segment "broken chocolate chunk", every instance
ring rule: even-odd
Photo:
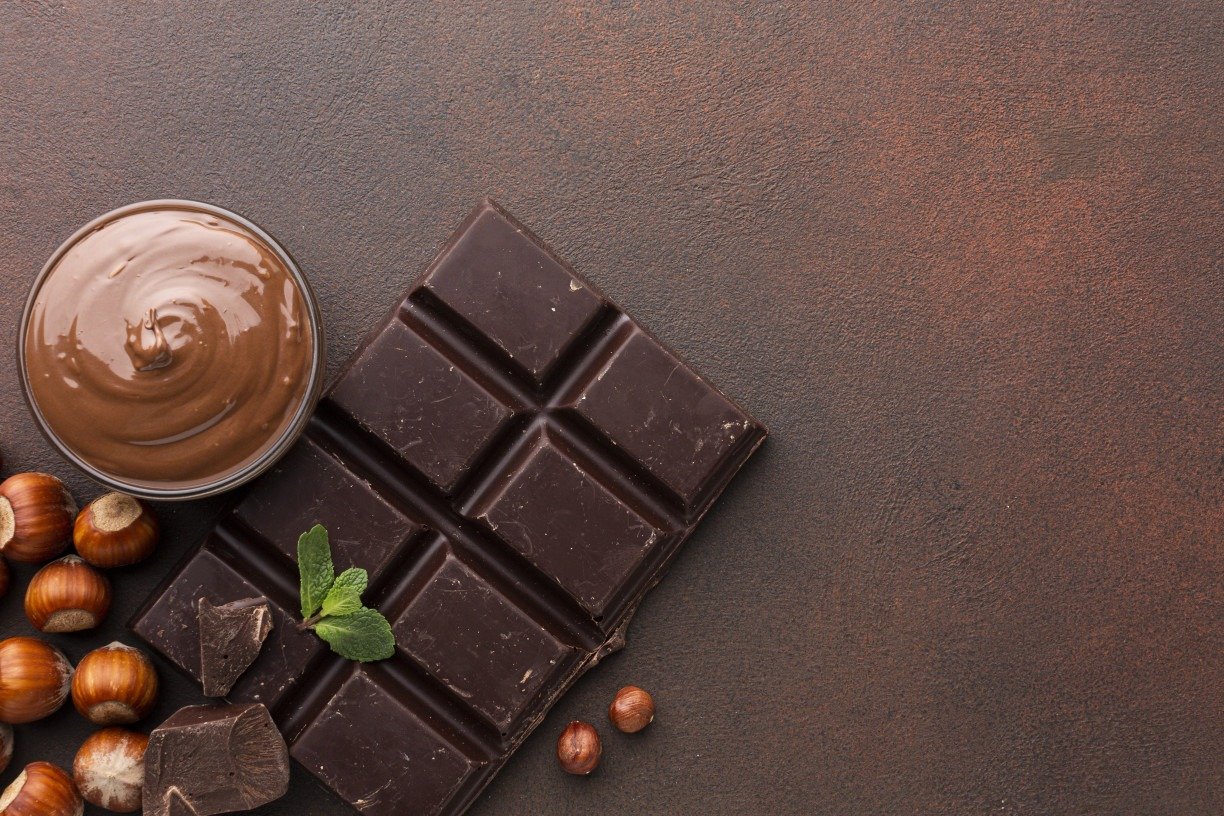
[[[143,795],[146,816],[166,816],[188,814],[202,816],[254,809],[279,798],[287,792],[289,781],[289,759],[285,742],[266,709],[262,704],[236,705],[191,706],[181,709],[152,732],[146,753]]]
[[[257,657],[273,625],[271,610],[266,598],[247,599],[215,606],[206,598],[200,598],[198,607],[201,674],[204,695],[210,697],[224,697]]]
[[[183,797],[178,788],[173,786],[168,789],[164,798],[165,810],[167,816],[198,816],[196,811],[187,800]]]

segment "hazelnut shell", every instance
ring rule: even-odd
[[[30,563],[38,563],[58,556],[66,550],[71,540],[74,519],[77,513],[76,504],[62,482],[56,477],[42,473],[21,473],[10,477],[0,484],[0,554],[15,561]]]
[[[106,569],[132,565],[149,557],[156,548],[160,533],[159,523],[151,508],[146,502],[123,493],[111,492],[99,497],[86,506],[77,516],[73,528],[73,540],[78,554],[92,565]]]
[[[148,657],[138,649],[116,642],[88,653],[79,663],[71,685],[73,703],[78,712],[95,724],[106,726],[132,723],[146,717],[156,703],[159,686],[156,670]]]
[[[82,816],[83,802],[70,776],[58,767],[48,762],[35,762],[26,766],[22,772],[0,795],[0,813],[4,816]]]
[[[96,732],[84,741],[75,758],[73,766],[73,778],[82,797],[91,804],[119,814],[140,811],[145,770],[144,757],[149,741],[149,736],[122,728],[110,727]]]
[[[94,628],[104,619],[110,608],[112,599],[111,586],[106,577],[76,556],[66,556],[45,566],[35,574],[27,589],[24,606],[26,616],[35,628],[46,633],[76,632]]]
[[[28,637],[12,637],[0,642],[0,722],[19,724],[36,721],[50,715],[60,708],[67,697],[73,673],[72,666],[58,649],[39,639]]]

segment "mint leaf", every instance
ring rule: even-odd
[[[309,619],[319,611],[335,580],[334,569],[327,531],[323,526],[317,524],[298,538],[298,564],[300,575],[301,610],[304,619]]]
[[[368,575],[364,569],[350,568],[337,577],[322,604],[321,614],[325,617],[349,615],[362,609],[361,595],[365,590],[368,584]]]
[[[384,616],[375,610],[364,608],[351,614],[339,617],[327,617],[315,624],[314,629],[317,635],[328,643],[335,652],[344,658],[361,662],[370,662],[391,657],[395,650],[394,638],[390,625]]]
[[[361,610],[363,606],[360,595],[349,588],[334,585],[322,603],[321,617],[326,618],[347,616]]]
[[[361,596],[349,588],[342,586],[333,586],[331,591],[327,593],[327,597],[323,599],[323,611],[318,613],[320,618],[342,618],[346,615],[350,615],[361,609]]]
[[[335,580],[334,588],[342,588],[351,589],[359,596],[364,593],[368,585],[368,574],[365,569],[353,567],[346,570],[339,575]]]

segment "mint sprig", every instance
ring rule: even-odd
[[[298,546],[302,622],[300,629],[311,629],[338,654],[347,659],[363,662],[382,660],[392,656],[395,649],[394,637],[389,622],[376,610],[365,607],[360,598],[368,586],[368,574],[363,568],[349,568],[336,577],[327,529],[317,524],[299,537]]]
[[[323,603],[335,580],[334,569],[327,530],[321,525],[316,524],[308,531],[300,536],[298,542],[298,561],[300,576],[301,611],[303,619],[309,619],[320,611]]]

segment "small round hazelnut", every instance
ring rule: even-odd
[[[617,729],[625,733],[638,733],[653,721],[655,714],[655,706],[652,696],[641,688],[631,685],[620,688],[609,707],[608,714],[610,720]]]
[[[27,589],[24,606],[26,615],[35,628],[46,633],[76,632],[94,628],[104,619],[110,608],[112,596],[110,584],[106,577],[76,556],[70,555],[48,564],[36,573]]]
[[[0,554],[15,561],[31,563],[46,561],[63,553],[71,540],[73,520],[77,512],[76,504],[64,485],[58,478],[45,473],[21,473],[10,477],[0,484]]]
[[[144,757],[149,741],[149,736],[113,726],[94,733],[82,745],[75,758],[73,766],[73,778],[83,798],[91,804],[118,813],[131,813],[141,809],[142,789],[144,774]]]
[[[73,672],[71,665],[59,650],[39,639],[27,637],[12,637],[0,642],[0,722],[19,724],[36,721],[50,715],[59,709],[67,698]]]
[[[45,762],[35,762],[26,766],[22,772],[0,795],[0,816],[80,816],[83,812],[83,801],[70,777],[62,770],[53,764]]]
[[[556,750],[558,760],[564,772],[575,775],[588,775],[598,766],[602,753],[601,741],[598,733],[592,725],[581,721],[572,721],[564,730],[558,740]]]
[[[7,724],[0,724],[0,773],[4,772],[12,758],[14,747],[14,735],[12,727]]]
[[[86,506],[76,518],[73,530],[73,538],[78,554],[88,562],[100,568],[114,568],[135,564],[150,556],[156,548],[159,536],[159,524],[150,506],[141,500],[123,493],[111,492],[99,497]]]
[[[143,718],[152,710],[157,698],[159,683],[155,668],[149,658],[138,649],[116,642],[88,653],[79,663],[71,685],[73,703],[78,712],[95,724],[107,726],[133,723]]]

